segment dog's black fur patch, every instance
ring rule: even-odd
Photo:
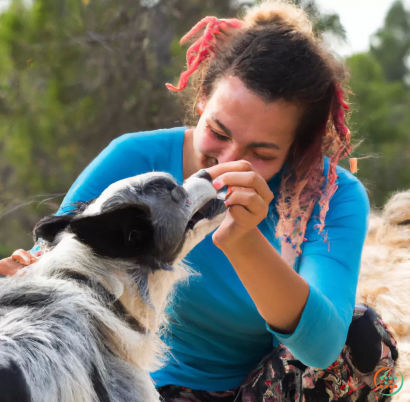
[[[105,387],[100,374],[95,365],[93,363],[92,368],[91,377],[93,386],[99,401],[102,402],[110,402],[110,400],[106,387]]]
[[[82,274],[66,271],[65,277],[69,278],[78,282],[92,289],[100,296],[104,299],[107,306],[110,310],[114,312],[117,316],[123,320],[134,330],[140,333],[147,333],[147,329],[135,318],[130,314],[122,303],[104,287],[101,283],[91,280],[92,279]]]
[[[57,216],[51,215],[44,218],[37,223],[34,229],[34,240],[36,241],[41,238],[50,243],[52,243],[57,235],[62,231],[68,227],[71,221],[75,215],[61,215]]]
[[[53,303],[56,299],[54,293],[49,291],[43,291],[35,289],[31,286],[26,286],[26,292],[24,287],[21,287],[21,293],[5,293],[0,299],[0,303],[2,307],[10,307],[14,308],[25,307],[25,306],[39,309],[47,306]]]
[[[0,367],[0,402],[30,402],[31,400],[27,383],[22,371],[14,361],[10,361],[8,367]]]
[[[137,206],[129,206],[93,216],[85,216],[75,220],[71,221],[69,228],[77,237],[82,243],[88,245],[96,254],[107,257],[114,258],[130,259],[150,254],[151,256],[154,246],[154,229],[152,225],[147,211]]]
[[[84,244],[92,248],[93,252],[101,256],[113,258],[131,259],[142,258],[147,255],[154,255],[154,230],[147,209],[139,206],[125,206],[125,207],[105,212],[101,214],[75,218],[75,215],[68,215],[50,216],[43,219],[37,224],[34,230],[34,236],[37,241],[40,237],[52,244],[57,236],[62,230],[69,229]]]

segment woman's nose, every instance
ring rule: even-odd
[[[243,159],[244,152],[240,149],[237,147],[229,147],[221,152],[218,156],[218,163],[222,163],[235,161]]]

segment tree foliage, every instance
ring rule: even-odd
[[[315,0],[293,0],[294,4],[302,8],[306,11],[310,18],[314,23],[314,29],[318,34],[325,33],[330,33],[342,40],[346,40],[346,32],[340,21],[340,19],[338,15],[334,13],[328,14],[321,12],[319,7]]]
[[[66,192],[82,169],[113,139],[124,133],[181,125],[184,113],[179,102],[166,89],[163,83],[175,80],[183,66],[185,49],[178,47],[179,38],[205,15],[227,16],[236,15],[237,6],[215,0],[191,0],[187,2],[179,0],[150,1],[122,0],[36,0],[30,7],[22,0],[14,0],[10,8],[0,16],[0,53],[2,61],[0,68],[0,151],[2,155],[0,162],[0,215],[20,205],[32,202],[31,206],[0,218],[0,253],[31,244],[27,235],[40,216],[55,211],[62,198],[51,199],[49,195]],[[39,208],[39,201],[46,199]]]
[[[386,80],[390,82],[402,81],[405,82],[408,78],[409,69],[408,60],[410,53],[410,12],[405,7],[401,0],[397,0],[393,4],[388,13],[385,19],[384,26],[373,36],[372,40],[371,53],[380,64],[382,66]]]
[[[350,97],[353,111],[349,122],[355,137],[361,143],[354,152],[354,156],[367,158],[359,161],[359,177],[367,185],[373,205],[382,206],[393,191],[404,190],[410,187],[410,169],[406,168],[410,160],[410,138],[409,133],[410,121],[407,111],[410,106],[410,97],[402,82],[388,82],[384,75],[382,67],[370,53],[361,53],[351,57],[348,62],[351,72],[351,87],[354,95]]]
[[[349,58],[348,62],[351,72],[351,80],[353,111],[351,119],[352,127],[357,139],[362,140],[362,144],[357,148],[356,156],[364,156],[369,158],[360,161],[359,165],[360,169],[359,174],[360,179],[365,182],[369,190],[371,199],[374,205],[381,206],[394,191],[410,189],[410,119],[408,113],[410,105],[410,95],[408,83],[408,70],[407,61],[410,49],[410,12],[406,9],[401,1],[396,1],[391,7],[387,14],[383,27],[374,35],[370,52],[355,55]]]

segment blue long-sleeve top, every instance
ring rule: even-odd
[[[298,326],[292,334],[283,334],[273,331],[260,315],[255,305],[226,256],[214,245],[210,234],[190,252],[187,258],[189,265],[200,275],[193,275],[187,283],[178,284],[173,301],[168,308],[170,325],[163,338],[172,351],[165,367],[151,374],[158,387],[173,384],[195,389],[214,391],[228,390],[239,386],[248,372],[275,346],[281,343],[288,347],[295,357],[307,365],[319,368],[326,368],[334,362],[344,347],[354,308],[361,254],[366,232],[369,209],[368,197],[362,184],[346,170],[338,167],[338,188],[330,202],[330,207],[325,220],[326,242],[314,226],[318,223],[319,206],[317,205],[308,223],[301,254],[293,267],[309,284],[309,295]],[[185,127],[123,135],[112,142],[80,175],[67,194],[58,213],[68,212],[71,202],[90,200],[100,195],[105,188],[115,181],[151,171],[161,171],[171,173],[179,184],[183,183],[183,144]],[[280,244],[275,235],[276,206],[273,200],[270,209],[270,217],[261,222],[258,227],[271,244],[280,252]],[[277,174],[267,183],[277,199],[281,176]],[[326,176],[329,160],[325,160],[324,171]],[[258,270],[256,266],[253,271],[258,275]]]

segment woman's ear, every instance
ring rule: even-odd
[[[35,241],[41,238],[50,243],[52,243],[57,235],[59,233],[67,228],[75,215],[61,215],[57,216],[51,215],[44,218],[37,223],[35,227],[33,232]]]
[[[206,105],[206,97],[203,95],[202,95],[197,103],[196,108],[198,114],[200,117],[203,113]]]

